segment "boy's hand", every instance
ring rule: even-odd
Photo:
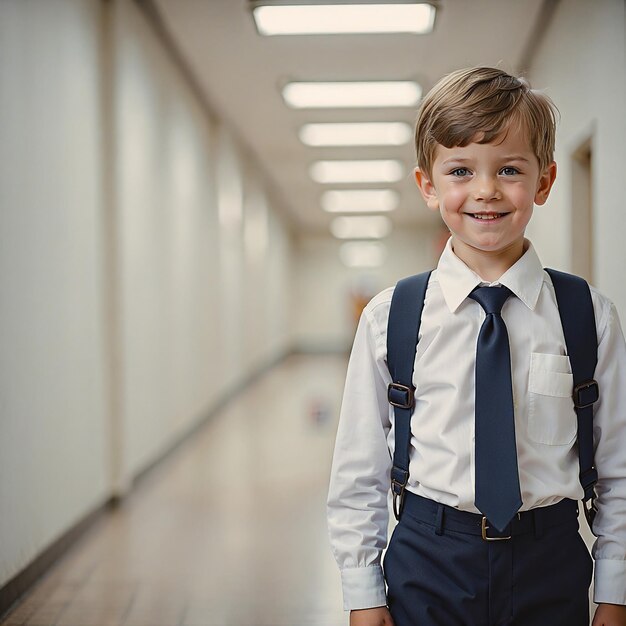
[[[606,604],[599,604],[592,623],[592,626],[626,626],[626,606],[622,605]]]
[[[386,606],[379,607],[357,610],[351,610],[350,615],[350,626],[394,626],[393,620]]]

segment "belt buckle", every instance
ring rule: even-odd
[[[504,537],[491,537],[487,536],[487,531],[490,527],[487,524],[487,519],[484,515],[482,518],[481,527],[482,535],[482,539],[486,541],[500,541],[507,540],[511,539],[511,535]]]

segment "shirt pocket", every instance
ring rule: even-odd
[[[529,398],[528,435],[530,439],[538,443],[555,446],[571,444],[576,436],[577,430],[577,421],[572,399],[573,379],[569,358],[563,355],[532,353],[529,374]]]

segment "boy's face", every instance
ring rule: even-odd
[[[464,147],[447,148],[438,144],[430,176],[416,169],[417,183],[429,208],[438,211],[452,234],[455,254],[472,266],[472,260],[496,254],[511,256],[513,262],[522,256],[525,229],[532,215],[534,204],[543,205],[547,199],[556,174],[556,163],[551,163],[544,172],[540,172],[538,161],[524,132],[510,128],[492,143],[486,144],[472,143]]]

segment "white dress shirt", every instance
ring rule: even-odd
[[[481,305],[467,297],[477,285],[504,285],[514,292],[501,310],[510,338],[519,477],[524,510],[553,504],[564,498],[581,499],[584,493],[580,485],[576,442],[577,420],[572,401],[573,380],[552,284],[530,242],[523,256],[495,283],[486,283],[454,254],[449,241],[427,288],[414,367],[416,406],[411,422],[411,444],[408,491],[465,511],[478,512],[474,504],[474,381],[476,341],[485,315]],[[387,544],[389,477],[394,446],[394,413],[387,400],[387,386],[391,379],[386,363],[386,329],[393,287],[374,297],[364,310],[359,323],[348,368],[333,461],[328,501],[328,522],[332,547],[341,571],[345,610],[386,605],[385,586],[381,566],[381,554]],[[595,461],[599,476],[595,531],[599,536],[592,551],[595,559],[595,602],[626,604],[626,346],[614,304],[592,288],[598,340],[598,362],[595,374],[601,397],[594,407]]]

